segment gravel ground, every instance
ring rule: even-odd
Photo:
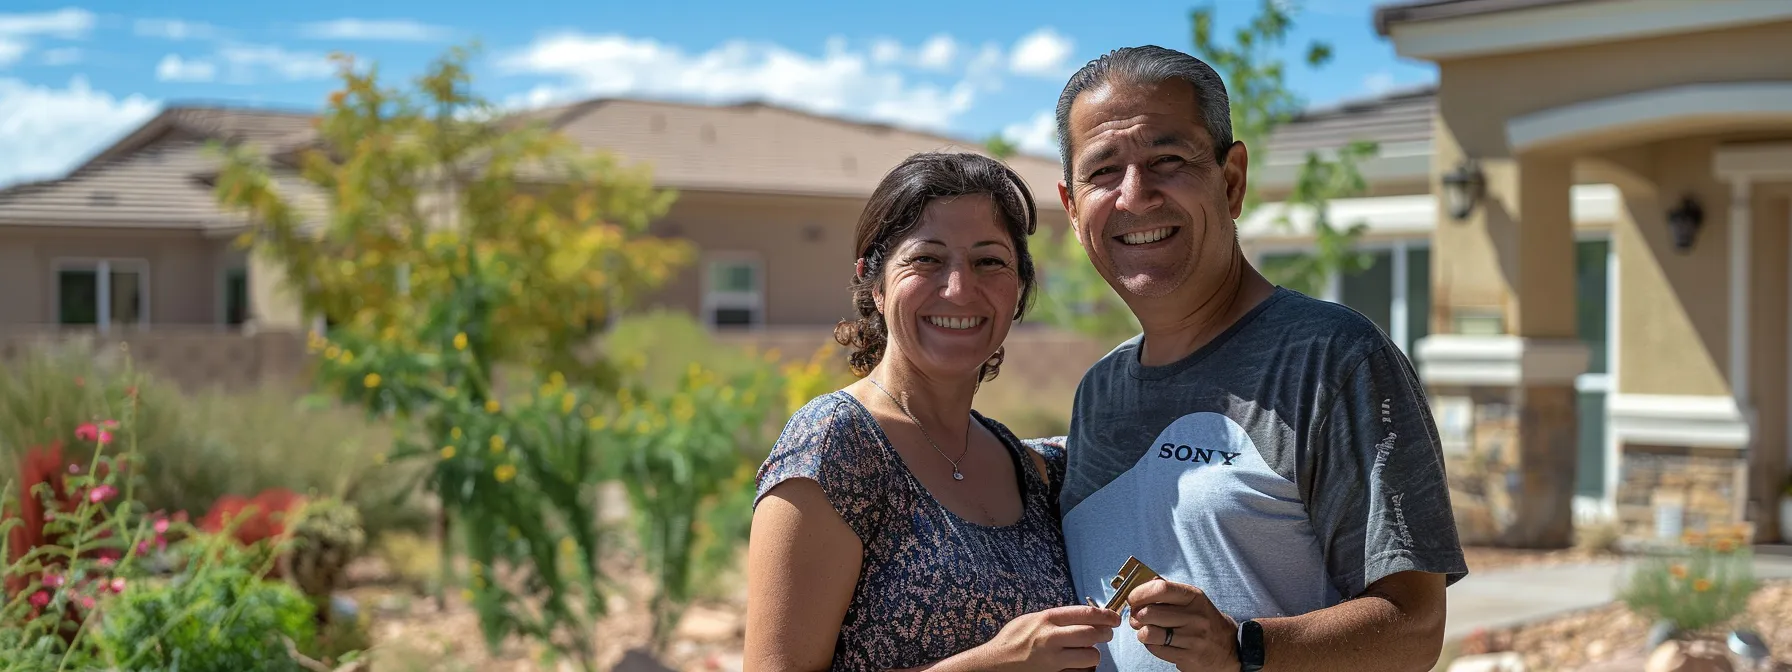
[[[1488,635],[1487,646],[1495,651],[1515,651],[1523,656],[1529,670],[1534,672],[1612,669],[1609,665],[1617,661],[1644,658],[1650,623],[1646,619],[1631,613],[1620,604],[1604,607]],[[1781,671],[1792,672],[1792,582],[1764,583],[1751,600],[1749,611],[1738,622],[1758,630],[1767,640]]]

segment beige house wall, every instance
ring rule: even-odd
[[[56,274],[60,261],[97,260],[139,261],[147,265],[149,324],[154,325],[217,325],[223,322],[224,270],[241,262],[241,252],[231,249],[230,240],[205,237],[196,232],[67,227],[0,227],[0,288],[0,327],[56,324]]]
[[[862,199],[683,191],[666,216],[652,227],[656,234],[683,238],[695,244],[698,257],[661,290],[643,302],[648,307],[674,308],[696,314],[701,310],[708,259],[749,257],[758,261],[764,277],[764,324],[779,326],[831,326],[850,313],[847,285],[853,272],[855,227],[866,202]],[[1040,232],[1031,239],[1037,246],[1049,230],[1054,235],[1069,225],[1063,209],[1040,209]]]

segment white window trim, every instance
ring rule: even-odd
[[[721,251],[704,254],[701,281],[701,304],[702,322],[712,329],[717,327],[714,318],[714,311],[719,308],[743,308],[752,311],[752,318],[745,328],[758,329],[765,325],[765,313],[767,276],[764,261],[757,253]],[[753,269],[756,282],[756,292],[719,292],[713,290],[714,270],[718,264],[746,264]]]
[[[53,319],[59,327],[63,325],[60,275],[63,271],[76,270],[92,270],[96,272],[97,306],[95,329],[102,334],[109,333],[111,327],[110,304],[110,273],[113,268],[127,269],[137,272],[142,280],[139,287],[141,314],[136,330],[146,330],[151,323],[152,283],[149,261],[141,258],[77,257],[59,257],[52,260],[51,278]]]
[[[1361,242],[1354,249],[1359,252],[1373,253],[1387,251],[1392,253],[1392,286],[1390,299],[1389,336],[1403,351],[1409,346],[1407,337],[1411,330],[1407,313],[1407,307],[1410,290],[1408,272],[1408,253],[1415,250],[1429,250],[1431,246],[1430,236],[1365,241]],[[1254,246],[1253,263],[1260,268],[1265,256],[1279,254],[1311,254],[1313,245],[1304,243],[1265,244]],[[1334,270],[1327,279],[1325,287],[1318,298],[1335,303],[1341,303],[1342,275]]]

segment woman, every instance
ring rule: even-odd
[[[1023,446],[1004,426],[971,410],[978,384],[997,375],[1008,328],[1025,313],[1036,280],[1026,237],[1037,228],[1032,196],[1020,178],[1001,162],[966,152],[915,154],[887,174],[858,222],[852,302],[858,315],[835,328],[859,382],[811,401],[794,415],[758,473],[758,494],[749,547],[746,664],[747,670],[1064,670],[1096,667],[1095,644],[1109,640],[1119,615],[1076,603],[1049,486],[1064,472],[1062,452],[1044,456]]]

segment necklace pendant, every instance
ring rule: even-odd
[[[953,475],[954,480],[961,481],[965,479],[962,473],[956,469],[955,469],[952,475]]]

